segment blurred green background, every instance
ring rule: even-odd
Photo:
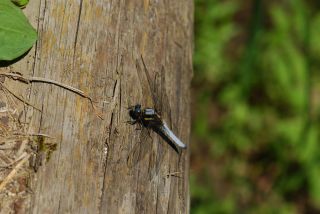
[[[193,120],[191,158],[191,213],[320,213],[320,73],[320,0],[314,0],[264,0],[195,0],[195,38],[193,100],[192,106]]]

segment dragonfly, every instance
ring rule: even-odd
[[[129,114],[132,119],[131,125],[132,124],[134,124],[139,123],[145,127],[147,128],[151,128],[152,129],[158,133],[168,141],[168,140],[172,143],[173,143],[180,148],[185,149],[186,145],[171,131],[166,123],[162,120],[160,116],[156,111],[155,109],[151,108],[146,108],[142,109],[141,104],[137,104],[129,109]]]
[[[151,89],[152,81],[147,68],[141,55],[141,59],[143,66],[144,73],[140,66],[139,60],[137,60],[136,65],[140,81],[147,81],[149,88],[143,88],[143,91],[149,91],[149,93],[152,98],[154,108],[147,107],[143,108],[141,104],[137,104],[128,108],[129,110],[129,115],[131,119],[128,123],[132,125],[137,124],[141,127],[141,132],[140,141],[134,147],[129,154],[127,162],[130,168],[131,167],[141,160],[151,150],[152,142],[147,142],[146,137],[152,139],[150,135],[150,130],[152,130],[161,136],[174,150],[178,152],[178,148],[182,149],[186,149],[186,145],[173,133],[167,124],[162,118],[159,113],[158,109],[160,109],[162,103],[168,104],[168,100],[164,89],[158,91],[161,91],[161,95],[154,90]],[[151,154],[150,159],[151,165],[154,165],[161,158],[159,154]],[[161,102],[164,98],[165,102]]]

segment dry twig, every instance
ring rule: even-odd
[[[22,102],[28,105],[41,112],[41,110],[30,103],[23,98],[17,95],[10,90],[2,84],[0,83],[2,88],[7,92],[9,93]]]
[[[92,102],[93,102],[92,98],[84,93],[82,90],[78,89],[68,85],[61,83],[57,81],[44,78],[40,77],[25,77],[19,74],[13,73],[0,73],[0,76],[3,76],[17,80],[28,84],[32,82],[39,82],[51,84],[64,88],[77,94],[83,97],[88,99]]]
[[[57,81],[44,78],[40,77],[25,77],[18,73],[0,73],[0,76],[6,77],[28,84],[32,82],[38,82],[52,84],[61,87],[79,95],[89,100],[97,116],[101,119],[103,119],[99,112],[97,110],[93,103],[94,103],[93,99],[91,97],[81,90],[65,84],[61,83]],[[39,109],[33,106],[29,103],[27,102],[23,99],[13,93],[6,88],[11,94],[21,101],[39,110]]]
[[[5,179],[1,182],[0,187],[0,193],[2,190],[6,185],[15,175],[18,171],[29,158],[30,156],[30,154],[27,154],[11,171]]]

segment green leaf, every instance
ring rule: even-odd
[[[21,8],[23,8],[28,4],[29,0],[11,0],[12,2]]]
[[[30,49],[37,39],[37,33],[28,21],[27,19],[20,9],[16,6],[9,0],[1,0],[0,3],[0,60],[12,60],[20,56]]]

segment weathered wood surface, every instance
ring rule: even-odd
[[[53,154],[50,160],[41,166],[32,183],[29,213],[189,213],[188,160],[188,149],[179,155],[156,134],[151,133],[153,142],[148,152],[139,163],[132,167],[128,166],[127,159],[134,145],[140,141],[140,131],[126,123],[129,119],[127,107],[139,103],[145,106],[153,105],[150,90],[160,91],[161,114],[181,139],[188,144],[190,128],[190,103],[189,88],[192,75],[192,59],[193,5],[192,0],[161,1],[151,0],[105,0],[101,1],[65,0],[32,0],[25,11],[38,29],[39,41],[27,58],[13,66],[13,70],[18,71],[25,75],[37,76],[59,81],[84,91],[94,100],[94,108],[88,100],[71,92],[53,85],[41,83],[33,83],[27,92],[30,103],[42,109],[42,114],[29,107],[27,118],[30,133],[45,133],[53,137],[58,144],[58,149]],[[142,56],[152,81],[148,83],[146,73],[143,68]]]

